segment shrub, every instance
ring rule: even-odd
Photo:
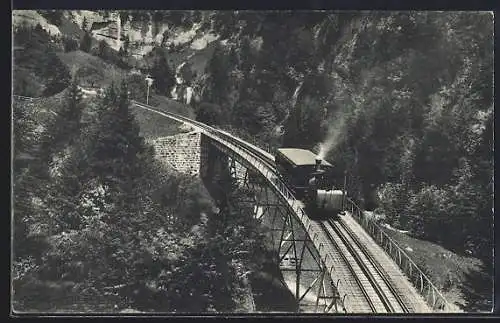
[[[40,97],[43,91],[43,87],[41,83],[34,74],[34,73],[29,71],[25,69],[16,68],[13,76],[14,88],[14,94],[19,95],[31,97]]]
[[[66,52],[74,51],[78,49],[79,45],[77,40],[69,37],[65,37],[63,40],[64,50]]]
[[[410,198],[404,212],[406,218],[408,229],[417,237],[439,242],[442,243],[444,239],[443,236],[443,229],[449,226],[450,218],[447,212],[449,197],[449,193],[445,190],[432,185],[430,186],[425,186],[417,193]]]
[[[228,118],[227,119],[227,114],[221,106],[213,103],[201,102],[196,109],[196,120],[205,123],[209,125],[221,125],[226,123]]]
[[[401,218],[408,200],[408,193],[407,189],[403,184],[397,183],[386,183],[381,185],[377,191],[379,199],[379,206],[376,211],[377,213],[381,213],[385,215],[387,222],[392,225],[398,227],[405,224],[404,223]]]

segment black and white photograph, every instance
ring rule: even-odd
[[[12,9],[11,200],[10,316],[66,314],[71,315],[265,315],[387,315],[492,313],[494,305],[494,12],[486,11],[198,10],[38,10]]]

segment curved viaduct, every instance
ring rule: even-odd
[[[346,204],[346,214],[338,221],[313,221],[306,215],[302,203],[296,199],[279,177],[275,167],[273,154],[226,132],[177,114],[159,110],[154,107],[133,101],[134,106],[190,126],[201,134],[200,147],[201,152],[200,175],[206,177],[206,169],[214,166],[214,158],[220,164],[219,169],[226,167],[238,185],[252,189],[254,193],[255,215],[269,231],[283,275],[285,283],[298,301],[300,310],[305,312],[344,313],[424,313],[453,311],[445,299],[425,275],[396,244],[349,199]]]

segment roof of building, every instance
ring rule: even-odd
[[[281,155],[288,159],[292,164],[299,166],[311,165],[315,165],[316,161],[317,155],[310,151],[305,149],[289,148],[281,148],[277,150]],[[322,159],[321,164],[322,166],[326,166],[333,167],[330,163]]]

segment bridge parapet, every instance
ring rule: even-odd
[[[366,216],[355,202],[348,198],[345,209],[350,211],[353,216],[358,222],[399,266],[424,298],[426,302],[432,310],[444,312],[455,312],[458,310],[450,304],[431,281],[413,261],[405,251],[373,220]]]

